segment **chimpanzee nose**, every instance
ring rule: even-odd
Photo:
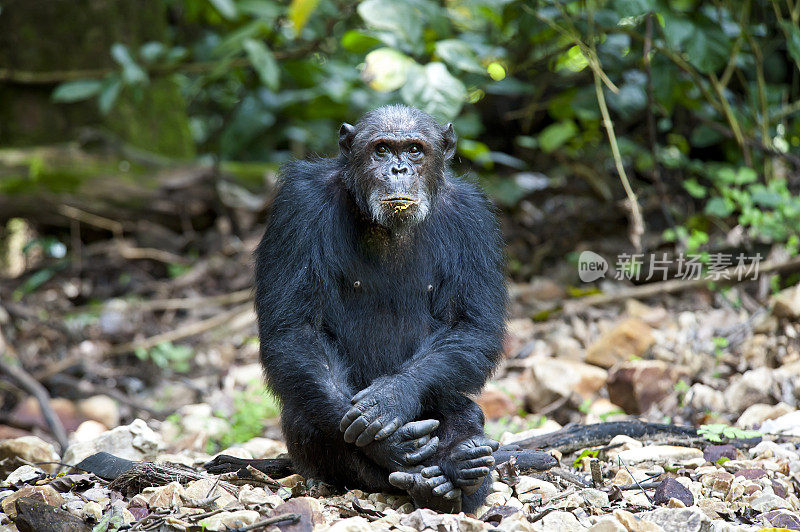
[[[391,169],[391,171],[393,175],[406,174],[408,173],[408,167],[405,165],[393,165]]]

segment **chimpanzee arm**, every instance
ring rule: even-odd
[[[433,309],[441,324],[421,344],[413,356],[402,365],[398,373],[380,378],[352,398],[353,406],[343,418],[340,429],[345,430],[356,423],[370,427],[380,423],[381,429],[374,433],[377,440],[385,438],[399,426],[417,415],[425,403],[443,401],[454,394],[475,393],[482,387],[499,359],[505,318],[506,294],[502,269],[501,241],[494,217],[485,198],[470,187],[463,185],[460,196],[443,198],[438,215],[431,219],[434,240],[438,242],[435,260],[442,266],[442,281],[433,293]]]
[[[274,200],[265,234],[256,252],[255,298],[261,344],[261,358],[270,387],[284,404],[291,405],[294,411],[307,412],[306,420],[325,432],[335,432],[342,416],[349,407],[352,392],[347,383],[347,372],[335,342],[323,332],[319,315],[324,310],[326,285],[324,268],[319,263],[319,249],[325,213],[319,211],[331,202],[320,196],[319,185],[315,186],[311,176],[326,171],[310,163],[292,163],[284,169],[285,179]]]

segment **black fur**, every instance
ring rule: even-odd
[[[417,133],[426,135],[436,149],[424,179],[430,193],[425,217],[399,229],[378,224],[363,205],[370,192],[372,175],[353,175],[361,169],[358,137],[339,158],[292,162],[283,167],[281,184],[272,206],[264,236],[256,252],[255,295],[262,359],[269,385],[282,402],[282,426],[292,461],[301,474],[341,486],[375,491],[392,489],[387,479],[391,471],[376,464],[367,449],[345,442],[339,427],[354,395],[380,379],[403,391],[391,397],[396,410],[417,419],[439,419],[437,451],[424,464],[441,466],[448,475],[450,450],[464,439],[483,434],[483,414],[467,394],[478,393],[498,361],[504,329],[506,293],[502,271],[501,237],[488,200],[475,186],[452,174],[445,163],[452,150],[443,139],[448,132],[425,114],[402,106],[376,110],[370,119],[353,126],[357,135],[384,126],[379,120],[403,115],[425,125]],[[463,510],[472,511],[484,500],[491,481],[489,475],[480,490],[463,498]]]

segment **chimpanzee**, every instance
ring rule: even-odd
[[[453,175],[447,167],[457,145],[452,125],[442,127],[430,115],[413,108],[393,104],[370,111],[354,125],[342,124],[339,133],[340,156],[286,164],[265,232],[255,254],[255,297],[263,363],[268,383],[282,403],[282,426],[292,464],[299,473],[336,485],[373,491],[406,490],[417,505],[447,511],[474,511],[487,496],[498,444],[484,435],[482,411],[468,396],[479,391],[499,360],[507,297],[502,269],[501,237],[487,198],[473,185]]]

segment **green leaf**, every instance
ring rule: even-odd
[[[541,149],[546,153],[550,153],[559,148],[578,133],[578,128],[574,122],[568,119],[548,126],[538,134],[538,138]]]
[[[104,85],[103,89],[98,98],[98,106],[102,114],[108,114],[117,99],[122,87],[122,81],[118,78],[114,78]]]
[[[705,210],[707,214],[721,218],[725,218],[731,215],[734,210],[734,206],[731,201],[721,197],[713,197],[706,203]]]
[[[690,178],[683,181],[683,185],[689,194],[694,197],[700,199],[705,197],[707,193],[706,187],[700,184],[694,179]]]
[[[673,48],[680,49],[685,41],[692,37],[696,31],[694,23],[687,18],[681,15],[677,15],[668,11],[663,12],[664,26],[664,31],[668,44]]]
[[[53,92],[51,97],[53,101],[61,103],[69,103],[88,99],[98,94],[102,90],[103,82],[99,80],[76,80],[60,84]]]
[[[652,12],[658,8],[656,0],[615,0],[611,5],[620,18],[638,16]]]
[[[148,77],[146,73],[134,60],[126,46],[120,43],[115,43],[111,48],[111,54],[115,61],[122,66],[122,79],[127,84],[136,84],[148,82]]]
[[[417,46],[422,42],[423,20],[418,10],[409,2],[401,0],[365,0],[359,4],[357,11],[368,26],[385,32],[394,39],[399,38],[403,44],[413,47]],[[390,44],[392,39],[386,39],[384,34],[384,41]]]
[[[289,9],[289,18],[294,26],[295,30],[298,34],[302,31],[308,20],[318,4],[319,0],[292,0]]]
[[[249,61],[258,74],[261,82],[271,90],[275,91],[279,88],[280,80],[280,72],[278,64],[272,53],[263,42],[252,39],[246,39],[243,43],[243,47],[247,53]]]
[[[435,54],[449,65],[464,71],[484,74],[486,71],[479,62],[472,48],[464,41],[457,39],[449,39],[440,41],[435,44]]]
[[[369,53],[365,58],[365,66],[362,72],[362,79],[373,89],[380,92],[387,92],[399,89],[406,83],[408,71],[415,62],[404,54],[396,50],[384,47]]]
[[[713,73],[725,66],[730,56],[731,43],[719,27],[707,26],[697,27],[695,33],[692,38],[687,40],[684,47],[689,61],[701,72],[707,74]]]
[[[372,36],[356,30],[349,30],[343,35],[341,43],[343,48],[348,51],[359,54],[364,53],[378,45],[381,42],[376,38]]]
[[[235,4],[233,0],[209,0],[213,7],[225,18],[229,20],[232,20],[236,18],[238,14]]]
[[[800,63],[800,29],[797,25],[793,25],[790,21],[782,21],[782,26],[784,30],[788,34],[787,45],[788,50],[791,56],[796,62]]]
[[[468,96],[466,88],[460,80],[451,75],[443,63],[437,62],[432,62],[419,69],[421,71],[411,76],[401,90],[401,96],[408,105],[415,106],[440,120],[444,122],[453,120],[459,113]]]

